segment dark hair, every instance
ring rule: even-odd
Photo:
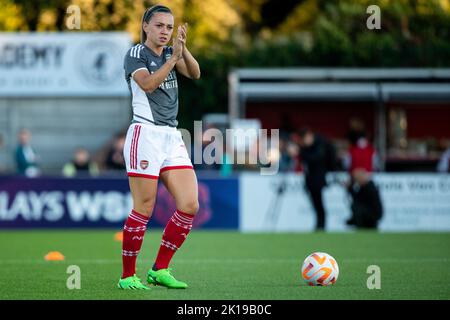
[[[147,9],[144,13],[142,18],[141,27],[141,43],[145,43],[147,36],[143,29],[143,24],[144,22],[149,23],[149,22],[154,14],[159,12],[168,13],[172,14],[171,10],[167,7],[162,5],[156,5]]]

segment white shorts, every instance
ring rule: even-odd
[[[128,176],[143,177],[157,180],[161,172],[174,169],[193,169],[193,167],[180,132],[176,128],[165,126],[158,126],[151,124],[132,123],[127,132],[124,148],[124,155],[126,166]]]

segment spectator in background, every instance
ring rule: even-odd
[[[376,151],[375,149],[367,137],[367,135],[364,122],[359,117],[352,117],[349,123],[349,129],[347,133],[347,137],[349,144],[348,154],[344,156],[343,163],[344,168],[351,173],[356,168],[365,168],[369,172],[379,169],[379,163]]]
[[[294,172],[297,167],[297,161],[299,153],[299,148],[297,144],[290,140],[282,137],[280,137],[279,147],[280,151],[279,164],[279,170],[282,172]]]
[[[350,175],[354,169],[360,168],[364,168],[367,172],[372,172],[379,168],[379,165],[376,150],[367,138],[365,132],[359,132],[357,137],[352,137],[353,140],[350,139],[350,143],[348,153],[344,159],[344,167],[349,171]]]
[[[72,161],[64,165],[62,172],[63,176],[68,177],[79,177],[86,176],[91,177],[99,175],[99,170],[97,165],[95,162],[91,161],[89,152],[83,148],[76,148]]]
[[[348,185],[348,191],[352,198],[352,206],[351,204],[352,217],[347,222],[348,225],[352,225],[358,228],[376,229],[383,213],[383,210],[379,192],[373,181],[372,181],[370,173],[363,168],[357,168],[352,171],[352,183]]]
[[[349,140],[350,144],[355,145],[360,137],[365,135],[365,131],[366,131],[364,123],[360,118],[356,117],[352,117],[349,122],[349,129],[347,133],[347,139]]]
[[[231,147],[228,143],[228,142],[225,135],[224,147],[224,151],[222,155],[222,163],[220,166],[220,174],[222,177],[226,177],[230,176],[233,172],[233,162],[232,157],[233,151]]]
[[[326,180],[326,173],[335,169],[336,155],[333,146],[323,137],[315,133],[310,128],[303,128],[300,132],[299,136],[300,142],[300,155],[303,166],[306,188],[309,192],[316,215],[316,231],[324,230],[326,225],[325,221],[326,215],[323,203],[322,192],[323,188],[327,185]]]
[[[215,140],[211,136],[212,132],[207,130],[221,130],[213,124],[208,124],[203,130],[201,134],[194,135],[194,138],[191,147],[191,158],[196,161],[192,161],[195,170],[212,170],[216,171],[221,170],[222,165],[215,160],[221,159],[222,162],[226,160],[228,164],[228,159],[223,159],[225,156],[222,149],[224,147],[222,146],[218,149],[214,148],[214,144]],[[201,144],[201,158],[197,159],[195,154],[197,146]]]
[[[450,171],[450,141],[446,142],[447,146],[447,149],[443,153],[441,156],[437,166],[437,171],[443,173],[449,173]]]
[[[109,149],[107,154],[105,163],[107,170],[124,170],[125,168],[125,162],[123,152],[125,141],[125,134],[121,133],[117,135],[116,135],[110,149]]]
[[[37,177],[40,173],[37,162],[37,157],[30,143],[31,141],[31,132],[27,129],[21,129],[18,135],[18,139],[19,143],[16,149],[15,158],[17,169],[18,174],[23,175],[27,177]]]
[[[351,128],[348,135],[349,143],[349,150],[347,155],[344,159],[344,167],[349,171],[350,179],[346,185],[348,191],[352,199],[352,203],[351,207],[352,215],[346,224],[355,226],[358,228],[377,228],[378,222],[382,215],[382,204],[379,192],[371,178],[371,173],[378,168],[377,154],[375,149],[367,138],[362,123],[357,123],[358,125]]]

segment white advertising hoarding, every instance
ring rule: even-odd
[[[246,232],[261,232],[265,231],[288,232],[306,232],[314,230],[316,218],[309,198],[304,188],[304,180],[302,174],[279,174],[275,176],[263,176],[258,174],[246,173],[241,176],[240,185],[240,230]],[[376,174],[373,179],[379,188],[384,208],[383,217],[379,225],[379,231],[450,231],[450,175],[446,174]],[[332,183],[325,189],[323,194],[326,213],[326,231],[344,231],[353,230],[344,223],[351,216],[350,206],[350,199],[345,189],[336,183]],[[281,184],[285,185],[285,191],[277,195],[277,191]]]
[[[132,44],[130,34],[122,32],[23,32],[16,33],[0,33],[0,96],[9,97],[69,96],[125,96],[129,95],[124,77],[123,62],[125,54]]]

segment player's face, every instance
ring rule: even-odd
[[[152,17],[148,24],[144,22],[144,30],[147,34],[147,38],[156,46],[164,46],[168,43],[171,38],[173,32],[174,24],[174,19],[172,14],[168,13],[163,13],[155,13]]]

